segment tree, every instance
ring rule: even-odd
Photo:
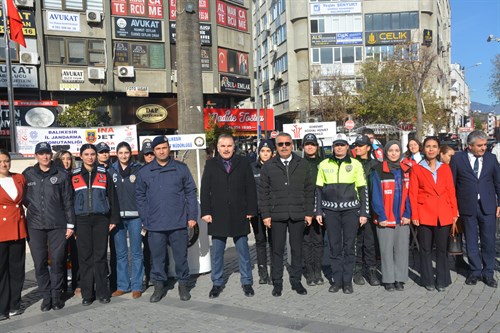
[[[229,134],[234,136],[235,130],[226,124],[222,126],[218,126],[218,124],[215,118],[210,116],[208,126],[209,127],[206,131],[206,135],[207,151],[212,152],[216,150],[217,143],[218,137],[222,134]]]
[[[477,130],[483,130],[483,122],[482,124],[481,120],[479,116],[473,116],[474,122],[474,129]]]
[[[96,126],[101,126],[108,125],[111,119],[107,111],[98,108],[103,104],[103,98],[88,98],[72,105],[58,115],[57,119],[59,126],[66,127],[82,127],[86,128]]]
[[[500,54],[498,54],[492,61],[494,68],[491,75],[490,89],[490,93],[492,97],[494,97],[500,104]]]
[[[440,131],[444,128],[448,133],[448,129],[450,121],[450,112],[446,109],[441,101],[433,95],[428,93],[424,95],[423,102],[425,106],[425,112],[423,115],[423,124],[427,127],[433,130],[433,135],[438,135]]]

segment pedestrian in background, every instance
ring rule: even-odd
[[[10,154],[5,149],[0,149],[0,204],[4,209],[0,210],[0,246],[0,321],[8,319],[9,317],[21,314],[21,294],[25,277],[25,261],[27,230],[24,209],[22,205],[22,201],[24,197],[26,182],[24,176],[20,174],[10,172],[11,162]]]
[[[497,288],[497,282],[494,277],[495,263],[495,240],[496,218],[500,217],[500,167],[494,155],[486,151],[488,137],[483,131],[475,130],[467,136],[468,151],[456,153],[452,158],[450,164],[454,176],[457,195],[458,207],[463,225],[467,247],[467,255],[469,263],[469,275],[465,282],[469,285],[475,285],[481,278],[488,287]],[[479,250],[478,239],[481,245]]]
[[[314,217],[310,225],[305,226],[303,242],[303,257],[305,268],[305,275],[307,286],[321,285],[325,283],[322,277],[322,259],[324,251],[324,242],[323,238],[324,230]],[[312,133],[307,133],[303,138],[302,142],[303,144],[304,160],[309,163],[311,180],[314,184],[315,183],[318,171],[318,166],[322,160],[319,149],[320,149],[316,135]]]
[[[257,197],[255,181],[251,166],[248,159],[235,153],[235,145],[234,138],[227,134],[220,134],[217,143],[217,148],[219,155],[212,159],[206,161],[201,183],[201,217],[208,225],[208,234],[212,236],[212,244],[211,255],[213,287],[209,293],[210,298],[218,298],[224,287],[224,255],[227,238],[232,236],[238,255],[240,279],[244,295],[250,297],[254,295],[251,259],[248,244],[248,235],[250,231],[251,218],[257,215]]]
[[[113,183],[103,166],[98,166],[96,159],[97,152],[95,146],[91,144],[83,144],[80,149],[80,156],[82,160],[82,167],[78,168],[73,171],[72,181],[74,193],[77,244],[79,256],[80,278],[82,297],[82,305],[86,306],[91,305],[96,298],[103,304],[110,303],[110,292],[107,279],[108,267],[107,255],[108,237],[109,233],[120,221],[119,209],[117,197]]]
[[[27,210],[26,212],[30,251],[33,259],[39,292],[42,297],[41,311],[45,312],[52,309],[59,310],[65,306],[62,297],[64,274],[67,268],[65,258],[67,239],[72,236],[75,222],[73,199],[73,192],[71,184],[70,174],[51,160],[53,155],[50,144],[45,142],[39,142],[35,148],[35,157],[37,161],[35,165],[24,170],[23,174],[27,184],[24,202]],[[50,271],[48,264],[50,258]]]
[[[143,253],[144,275],[143,289],[145,290],[149,287],[151,267],[151,255],[149,250],[149,246],[147,240],[148,238],[146,229],[143,229],[142,232]],[[143,165],[148,164],[153,161],[155,157],[151,141],[147,141],[143,143],[141,151],[141,161]]]
[[[321,162],[318,170],[316,196],[316,218],[320,224],[325,223],[329,241],[334,283],[328,290],[336,294],[342,287],[344,294],[353,294],[352,280],[355,263],[355,244],[358,227],[366,224],[370,214],[369,207],[368,190],[362,164],[348,155],[348,142],[345,134],[337,134],[333,140],[333,156]]]
[[[379,286],[380,284],[377,274],[376,229],[372,219],[373,213],[371,209],[367,223],[359,228],[357,232],[355,249],[356,255],[356,261],[353,276],[353,282],[358,285],[365,285],[363,274],[366,268],[368,282],[372,286]],[[366,179],[370,198],[370,176],[373,169],[380,165],[379,161],[371,157],[372,146],[369,137],[365,135],[358,135],[355,140],[354,144],[355,148],[356,158],[362,165]]]
[[[411,210],[409,192],[409,178],[410,166],[401,162],[402,150],[399,141],[391,140],[386,144],[384,152],[385,159],[383,163],[376,166],[371,173],[371,205],[375,215],[381,258],[382,281],[387,291],[404,290],[404,285],[408,279],[408,265]]]
[[[456,222],[458,218],[458,210],[452,173],[449,166],[436,160],[441,146],[438,137],[427,137],[423,143],[424,159],[418,164],[412,166],[410,177],[410,195],[412,223],[417,226],[420,249],[420,264],[421,284],[429,291],[436,289],[440,292],[445,291],[446,287],[451,284],[451,279],[448,261],[448,238],[451,228]],[[436,249],[436,278],[434,279],[432,263],[432,255],[433,243]]]
[[[422,154],[422,149],[423,151],[422,144],[417,139],[413,138],[408,141],[408,143],[406,147],[407,148],[403,162],[411,167],[412,166],[420,163],[424,157],[424,154]]]
[[[156,136],[151,145],[156,158],[150,163],[142,167],[137,174],[135,190],[138,211],[144,227],[147,231],[149,248],[151,255],[151,280],[154,287],[154,291],[150,298],[151,303],[159,302],[167,293],[166,284],[168,278],[166,270],[168,264],[167,245],[170,245],[175,263],[175,271],[178,284],[179,297],[183,301],[188,301],[191,297],[188,284],[190,278],[187,257],[189,236],[188,235],[188,228],[194,228],[198,214],[198,204],[196,196],[196,187],[190,171],[185,164],[176,160],[169,156],[170,150],[168,139],[164,136]]]
[[[255,238],[257,257],[257,263],[259,278],[259,284],[272,284],[272,281],[268,274],[267,251],[267,247],[268,243],[272,252],[271,241],[271,234],[270,229],[266,228],[262,220],[260,209],[257,216],[252,217],[251,223]],[[252,168],[258,192],[258,188],[260,181],[260,175],[262,166],[272,158],[275,151],[275,146],[273,140],[268,139],[260,141],[257,152],[258,156],[257,161],[252,163]]]
[[[265,226],[271,229],[272,239],[272,259],[271,272],[273,283],[272,295],[278,297],[282,295],[283,285],[283,275],[284,265],[283,260],[288,230],[291,253],[291,265],[289,271],[289,276],[291,288],[300,295],[306,295],[307,291],[301,283],[303,264],[302,250],[305,225],[311,225],[314,206],[314,184],[308,162],[292,152],[293,148],[292,138],[289,134],[282,132],[276,137],[277,155],[262,167],[259,189],[259,206]]]
[[[66,248],[64,261],[68,267],[64,271],[64,275],[63,290],[68,292],[68,281],[71,280],[71,288],[75,295],[81,296],[81,290],[79,286],[79,276],[78,253],[75,236],[74,232],[66,241]],[[55,164],[64,169],[70,176],[72,173],[72,171],[75,167],[75,159],[71,152],[65,150],[61,150],[54,154],[54,159]],[[70,269],[71,271],[71,279],[68,275]]]
[[[132,162],[132,151],[130,145],[126,142],[120,142],[116,147],[117,161],[112,164],[108,170],[108,173],[112,178],[117,194],[120,210],[121,223],[116,226],[111,234],[114,239],[117,263],[116,269],[117,273],[117,290],[112,293],[114,297],[123,295],[131,291],[134,299],[141,297],[142,292],[144,269],[142,247],[142,238],[141,234],[142,226],[142,222],[139,216],[136,202],[135,187],[138,171],[142,166],[138,163]],[[129,265],[129,245],[130,247],[131,265]]]

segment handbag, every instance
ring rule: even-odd
[[[452,228],[451,229],[451,233],[448,238],[448,253],[452,255],[461,255],[463,254],[462,245],[462,234],[458,232],[457,224],[453,224]]]

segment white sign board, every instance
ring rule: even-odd
[[[206,139],[205,132],[201,134],[195,134],[173,135],[165,135],[169,141],[170,147],[172,151],[183,150],[191,150],[206,149]],[[152,141],[157,136],[139,136],[140,147],[142,147],[143,143],[148,141]]]
[[[332,2],[328,3],[322,3],[310,4],[311,15],[329,15],[344,14],[348,14],[361,13],[362,11],[361,2]]]
[[[62,68],[61,75],[61,81],[65,83],[81,83],[85,82],[84,76],[84,72],[83,70],[63,69]]]
[[[333,137],[336,133],[336,122],[316,122],[312,123],[301,123],[283,124],[283,132],[290,134],[294,140],[301,140],[306,134],[310,133],[314,134],[319,138],[328,138]]]
[[[34,66],[12,65],[12,82],[14,88],[38,88],[37,68]],[[7,70],[5,65],[0,65],[0,87],[7,87]]]
[[[80,32],[80,13],[70,12],[65,12],[47,11],[47,30],[59,31],[72,32]]]
[[[123,141],[127,142],[132,148],[132,154],[138,154],[137,135],[136,125],[125,125],[123,126],[95,127],[93,128],[63,128],[51,127],[45,128],[20,126],[16,126],[18,151],[25,156],[34,156],[34,149],[36,144],[40,142],[47,142],[51,144],[53,150],[55,151],[64,149],[79,157],[80,146],[86,143],[96,144],[100,142],[104,142],[110,146],[111,151],[111,155],[116,155],[116,146]]]

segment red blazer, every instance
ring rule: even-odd
[[[412,220],[419,220],[421,225],[436,226],[439,219],[440,225],[451,225],[453,222],[453,218],[458,216],[458,211],[452,172],[448,164],[442,164],[437,171],[437,182],[435,183],[431,172],[419,164],[413,166],[410,173],[410,199],[412,215]]]
[[[24,176],[20,174],[10,173],[13,179],[18,192],[16,200],[14,200],[6,193],[4,189],[0,187],[0,242],[23,239],[27,237],[26,221],[22,204],[26,183]]]

